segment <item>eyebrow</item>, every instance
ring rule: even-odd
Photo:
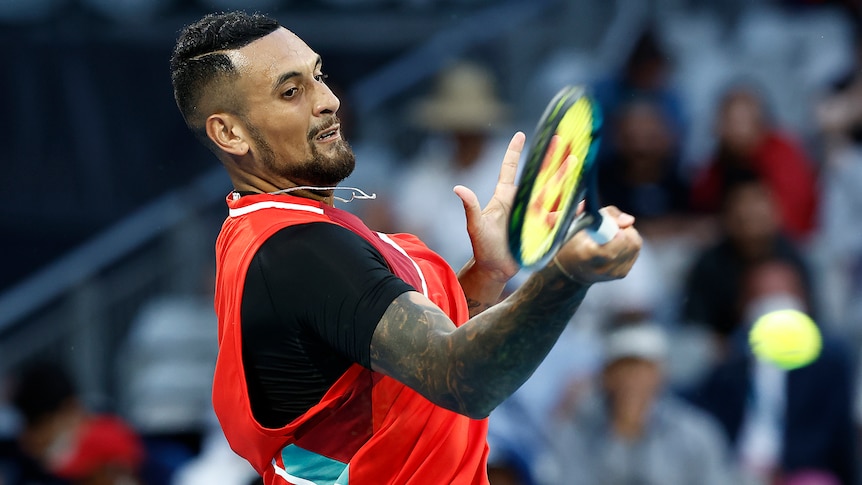
[[[277,78],[273,85],[273,90],[277,90],[279,86],[280,86],[292,78],[303,75],[300,71],[290,71],[282,74]],[[319,69],[322,65],[322,59],[320,55],[318,55],[315,61],[314,68]]]

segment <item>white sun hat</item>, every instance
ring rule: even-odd
[[[440,71],[433,94],[415,104],[410,114],[412,121],[420,127],[434,131],[472,131],[483,132],[496,131],[505,125],[508,120],[510,108],[496,96],[494,76],[489,70],[477,64],[463,61]]]

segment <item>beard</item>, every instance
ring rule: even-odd
[[[332,143],[329,148],[330,154],[321,153],[314,141],[315,137],[324,130],[338,122],[337,117],[333,116],[319,126],[310,130],[307,137],[309,146],[310,157],[299,162],[287,164],[279,162],[274,151],[258,129],[252,123],[246,123],[257,150],[257,157],[266,169],[299,185],[306,185],[326,187],[334,186],[351,175],[355,167],[355,155],[349,143],[342,138]]]

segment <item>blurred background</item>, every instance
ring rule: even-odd
[[[516,129],[531,133],[547,101],[565,84],[588,84],[606,112],[600,162],[601,199],[635,215],[645,239],[644,253],[628,279],[593,288],[573,324],[531,380],[491,416],[492,484],[857,484],[862,455],[857,443],[862,424],[862,382],[857,364],[862,333],[862,1],[849,0],[1,0],[0,41],[7,46],[0,76],[0,130],[11,144],[0,152],[0,189],[6,196],[0,221],[0,483],[252,483],[256,477],[226,448],[208,404],[216,347],[212,292],[215,237],[226,214],[224,198],[232,188],[216,159],[191,136],[172,100],[168,62],[179,29],[208,12],[240,8],[272,14],[322,55],[329,82],[341,99],[344,131],[357,154],[357,171],[346,183],[378,196],[345,204],[376,230],[416,232],[458,269],[470,255],[461,206],[451,187],[461,183],[490,199],[505,144]],[[767,309],[794,308],[810,314],[825,335],[820,359],[792,372],[765,367],[750,357],[744,341],[748,325]]]

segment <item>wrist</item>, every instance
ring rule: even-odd
[[[568,281],[577,285],[585,287],[588,287],[593,283],[585,279],[579,277],[574,273],[567,269],[558,259],[556,253],[552,258],[552,262],[551,266],[553,266],[555,270],[568,280]]]
[[[479,278],[488,283],[494,284],[505,285],[514,277],[517,271],[513,273],[499,268],[487,266],[480,263],[475,258],[471,258],[465,265],[459,273],[459,277],[468,274],[474,277]]]

